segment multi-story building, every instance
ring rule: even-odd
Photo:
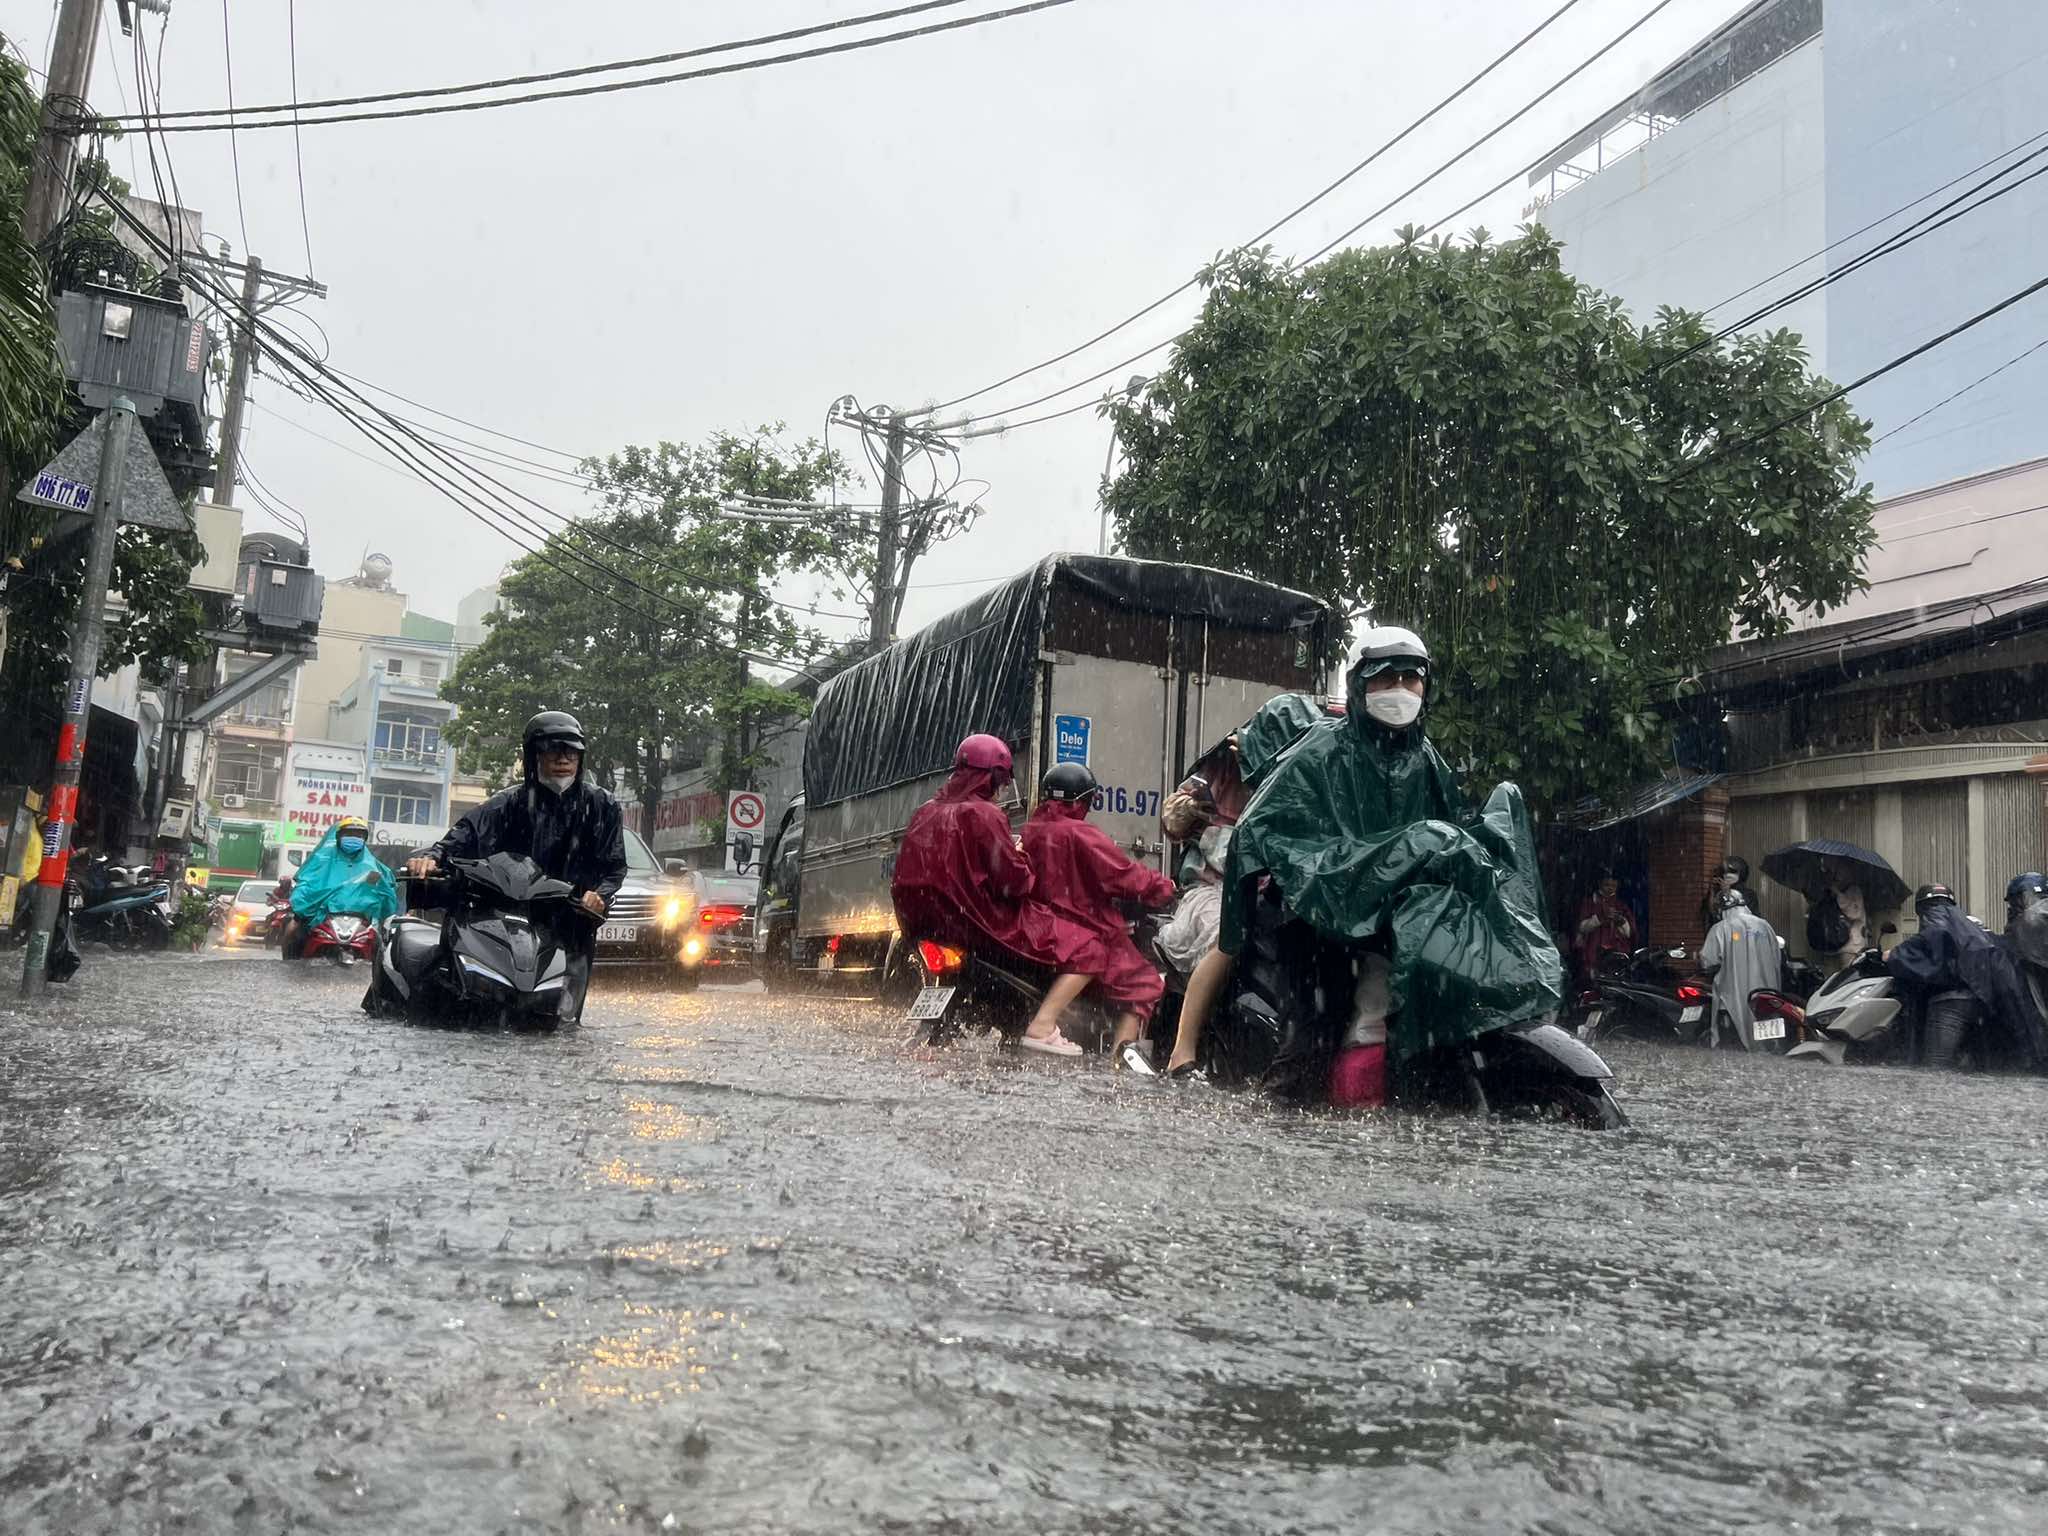
[[[370,821],[380,843],[416,846],[435,840],[448,824],[454,753],[442,738],[455,707],[440,696],[441,686],[454,667],[455,649],[452,640],[413,639],[393,634],[364,642],[358,677],[332,708],[328,736],[335,742],[361,745],[367,752]]]
[[[2006,877],[2048,863],[2041,769],[2048,766],[2048,568],[2048,356],[2039,346],[2048,311],[2018,304],[1859,390],[1850,401],[1874,426],[1864,470],[1880,499],[1866,592],[1830,614],[1797,614],[1792,636],[1732,646],[1704,684],[1723,726],[1719,746],[1610,811],[1595,857],[1635,871],[1656,943],[1696,939],[1700,896],[1725,850],[1752,859],[1805,837],[1835,837],[1881,853],[1910,884],[1943,880],[1993,920]],[[2048,52],[2048,8],[2034,0],[1772,0],[1748,8],[1531,171],[1532,214],[1563,243],[1565,265],[1584,281],[1623,298],[1641,321],[1666,304],[1802,335],[1816,371],[1848,383],[2036,282],[2048,184],[2027,179],[2036,133],[2032,62]],[[1804,903],[1764,882],[1766,912],[1801,949]],[[1910,234],[1912,242],[1859,264],[1882,240]]]

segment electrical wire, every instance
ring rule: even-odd
[[[1312,264],[1448,171],[1531,112],[1664,11],[1674,0],[1657,0],[1645,13],[1544,89],[1540,93],[1362,219],[1307,258],[1289,264],[1297,268]],[[974,415],[948,424],[949,430],[1010,416],[1027,411],[1106,378],[1173,344],[1187,333],[1183,332],[1080,380],[1003,409]],[[1062,411],[1032,420],[1054,420]],[[1759,0],[1750,9],[1755,10],[1766,0]]]
[[[1873,447],[1910,427],[2048,346],[2048,338],[2044,338],[1948,395],[1873,439]]]
[[[2048,276],[2021,289],[1945,331],[1842,386],[1827,393],[1800,410],[1787,415],[1758,431],[1718,446],[1656,484],[1674,485],[1730,454],[1768,439],[1784,428],[1808,418],[1835,401],[1923,355],[2048,287]]]
[[[879,47],[1019,17],[1072,4],[1076,0],[1030,0],[998,10],[849,41],[675,73],[483,100],[466,100],[380,111],[354,112],[308,117],[302,113],[239,124],[239,132],[291,126],[321,126],[372,121],[384,121],[468,112],[617,93],[719,77]],[[158,122],[159,131],[167,133],[237,131],[232,106],[228,122]],[[219,111],[191,115],[220,116]]]
[[[774,45],[824,33],[959,6],[968,0],[922,0],[916,3],[779,32],[666,53],[547,72],[506,77],[453,86],[435,87],[299,102],[295,87],[292,102],[241,108],[243,114],[271,114],[422,99],[539,84],[662,65],[755,47]],[[219,116],[217,109],[194,109],[164,115],[171,119]]]
[[[223,31],[225,73],[228,100],[228,129],[237,202],[238,218],[245,256],[250,248],[239,163],[238,136],[235,127],[235,114],[231,35],[229,23],[229,0],[221,0]],[[159,133],[164,131],[159,123]]]
[[[1575,6],[1579,0],[1566,0],[1491,61],[1341,175],[1236,247],[1239,252],[1251,249],[1352,180],[1486,78]],[[1197,273],[1164,295],[1069,349],[931,408],[932,412],[944,411],[1064,361],[1129,327],[1200,284],[1201,274]]]
[[[299,127],[295,119],[293,127],[293,152],[308,279],[316,277],[310,242],[310,234],[303,166],[302,144]],[[297,118],[299,101],[296,48],[296,0],[287,0],[288,40],[293,118]]]

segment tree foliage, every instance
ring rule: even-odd
[[[1639,328],[1617,302],[1563,272],[1557,245],[1539,228],[1507,243],[1422,241],[1409,231],[1392,247],[1347,251],[1315,266],[1292,270],[1265,252],[1237,254],[1208,271],[1205,310],[1151,385],[1110,407],[1126,461],[1104,496],[1132,553],[1240,570],[1322,595],[1346,611],[1417,628],[1433,647],[1445,687],[1431,730],[1449,758],[1477,778],[1518,777],[1536,803],[1554,806],[1621,789],[1666,767],[1689,679],[1733,633],[1781,634],[1795,609],[1827,610],[1859,590],[1873,504],[1855,472],[1869,429],[1840,401],[1776,432],[1767,429],[1830,391],[1808,368],[1799,338],[1783,331],[1717,344],[1702,316],[1667,309]]]
[[[775,426],[748,435],[717,433],[703,444],[633,447],[584,467],[598,486],[596,509],[510,569],[500,586],[503,606],[483,644],[463,658],[443,694],[461,707],[449,730],[469,770],[510,774],[524,721],[540,709],[563,708],[579,716],[590,740],[588,767],[608,782],[614,775],[640,802],[646,833],[671,759],[719,757],[720,788],[740,787],[759,763],[767,733],[803,711],[804,699],[757,676],[747,657],[800,659],[819,653],[824,641],[801,617],[772,601],[773,584],[792,571],[817,571],[851,581],[864,569],[857,525],[843,522],[758,522],[721,515],[720,506],[741,495],[803,502],[821,496],[842,478],[840,462],[812,440],[786,448]],[[628,579],[614,582],[592,567],[600,565]]]

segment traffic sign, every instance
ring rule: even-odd
[[[91,514],[107,415],[103,411],[19,491],[18,499],[72,513]],[[128,435],[126,449],[127,476],[121,499],[120,518],[121,523],[181,532],[190,531],[191,524],[170,485],[145,433],[135,430]]]
[[[758,792],[743,790],[729,792],[727,806],[727,820],[729,832],[758,832],[763,828],[766,818],[765,798]]]

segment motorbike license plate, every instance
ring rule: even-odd
[[[633,942],[637,937],[637,925],[626,923],[605,923],[600,925],[597,935],[599,942],[608,943],[618,942],[622,943]]]
[[[905,1016],[908,1021],[929,1021],[942,1019],[956,992],[956,987],[928,985],[922,988]]]
[[[1786,1031],[1786,1021],[1781,1017],[1764,1017],[1753,1020],[1752,1035],[1756,1041],[1768,1041],[1784,1039]]]
[[[1695,1005],[1684,1008],[1681,1013],[1680,1023],[1696,1023],[1704,1017],[1704,1005]]]

